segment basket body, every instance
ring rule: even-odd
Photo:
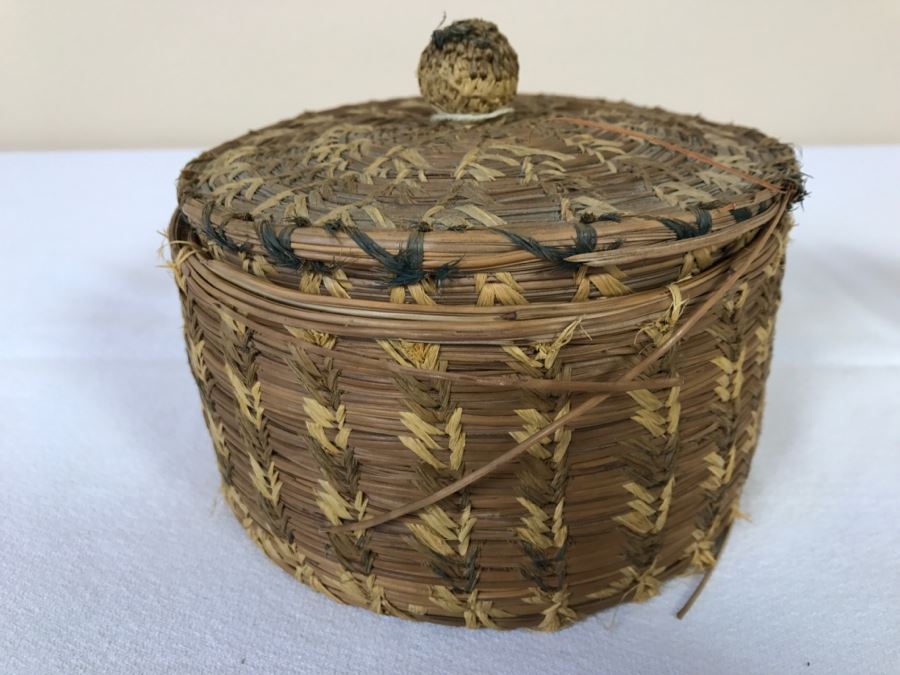
[[[690,272],[660,277],[664,283],[628,294],[578,295],[587,273],[566,270],[568,302],[427,305],[431,314],[423,324],[422,303],[399,305],[397,316],[374,328],[365,322],[370,302],[327,293],[328,283],[272,283],[252,273],[252,259],[201,239],[176,215],[169,238],[181,243],[174,248],[189,359],[216,452],[225,498],[251,537],[274,562],[316,590],[342,602],[401,617],[467,626],[556,630],[594,610],[655,595],[665,578],[713,565],[725,531],[738,513],[738,498],[756,448],[778,299],[788,215],[734,288],[645,377],[669,383],[610,394],[610,399],[499,470],[428,508],[363,532],[330,532],[327,528],[358,521],[444,488],[567,412],[585,395],[564,389],[510,387],[501,379],[609,381],[667,337],[687,311],[709,296],[730,271],[729,255],[743,248],[753,232],[714,245],[702,240],[646,267]],[[508,275],[474,275],[458,283],[455,297],[539,293],[539,284],[518,291]],[[760,219],[775,217],[775,203],[759,205]],[[399,309],[418,308],[414,321]]]

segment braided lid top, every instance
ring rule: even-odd
[[[396,99],[307,113],[248,134],[202,154],[185,167],[178,185],[180,201],[277,223],[299,218],[316,227],[338,219],[362,228],[464,229],[542,223],[563,223],[581,218],[643,214],[685,215],[692,210],[753,200],[755,193],[777,191],[786,181],[799,182],[799,170],[792,148],[749,128],[711,123],[701,118],[604,100],[522,95],[513,99],[513,112],[480,122],[432,121],[433,108],[420,99]]]
[[[418,76],[424,97],[373,102],[308,113],[247,134],[200,155],[186,166],[177,185],[181,213],[200,236],[234,251],[267,243],[259,228],[274,232],[288,249],[316,229],[396,247],[409,232],[443,234],[432,242],[445,242],[454,236],[470,241],[492,240],[485,231],[501,237],[527,237],[529,241],[572,239],[573,229],[591,223],[602,237],[602,226],[618,224],[616,238],[631,247],[701,236],[749,219],[761,205],[789,187],[802,194],[802,179],[793,149],[755,130],[620,102],[544,95],[515,95],[519,65],[514,51],[493,24],[472,19],[435,31],[421,57]]]

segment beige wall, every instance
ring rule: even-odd
[[[626,99],[758,127],[785,140],[804,144],[900,142],[900,0],[645,0],[589,1],[507,0],[284,1],[266,0],[0,0],[0,149],[163,146],[204,146],[301,111],[367,99],[417,93],[414,71],[418,55],[446,8],[450,19],[479,15],[497,22],[519,52],[521,66],[520,91],[543,91]]]

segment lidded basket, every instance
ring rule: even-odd
[[[671,575],[711,568],[733,517],[759,433],[791,204],[803,193],[793,149],[751,129],[606,100],[515,94],[519,66],[515,53],[493,24],[472,19],[435,31],[420,60],[421,98],[380,101],[303,114],[242,136],[196,157],[182,172],[169,236],[184,315],[187,347],[228,502],[250,535],[269,557],[306,584],[336,600],[396,616],[465,626],[560,628],[596,609],[653,596]]]

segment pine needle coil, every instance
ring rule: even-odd
[[[261,550],[298,579],[336,600],[394,616],[473,627],[558,629],[598,609],[655,595],[667,577],[711,568],[737,508],[760,428],[791,205],[804,194],[794,150],[753,130],[606,100],[499,93],[489,107],[510,104],[513,111],[485,120],[433,119],[434,111],[482,114],[486,104],[438,106],[424,85],[426,98],[381,101],[300,115],[218,146],[187,164],[178,183],[179,206],[169,226],[173,269],[184,310],[186,347],[229,504]],[[366,521],[447,488],[558,420],[599,391],[606,399],[480,480],[424,508],[368,528]],[[456,39],[453,53],[481,54],[500,40],[482,23],[430,41],[422,63]],[[687,321],[695,322],[670,350],[635,377],[621,378]],[[515,54],[502,53],[506,70],[490,77],[507,87]],[[687,317],[708,299],[717,300],[703,316]]]

